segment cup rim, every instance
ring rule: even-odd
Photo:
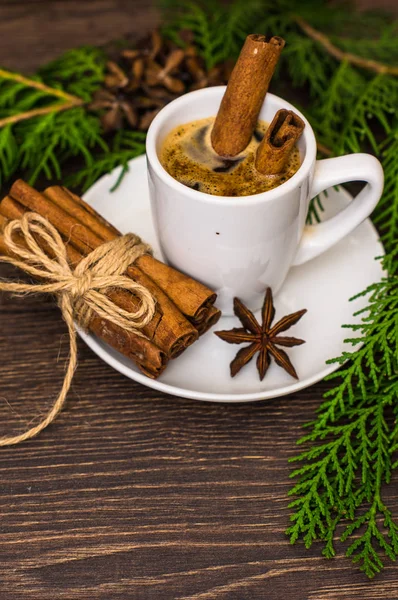
[[[304,159],[298,170],[289,180],[270,190],[247,196],[220,196],[208,194],[188,187],[175,179],[168,173],[159,160],[156,148],[157,137],[160,129],[164,122],[175,110],[192,101],[198,101],[205,96],[222,96],[227,86],[214,86],[189,92],[167,104],[156,116],[149,127],[146,140],[146,153],[148,163],[158,176],[170,187],[174,188],[176,192],[183,193],[194,200],[213,204],[226,205],[248,205],[271,201],[283,194],[290,192],[300,185],[307,176],[316,157],[316,142],[313,130],[305,116],[294,106],[282,98],[268,92],[265,101],[269,98],[275,100],[279,107],[292,110],[302,118],[305,124],[303,135],[305,140],[306,148]]]

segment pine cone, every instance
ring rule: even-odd
[[[155,30],[137,43],[135,49],[125,49],[115,59],[107,62],[107,70],[104,80],[104,87],[96,92],[89,107],[90,110],[101,111],[101,122],[106,132],[119,129],[126,125],[143,131],[147,130],[153,119],[163,106],[180,95],[189,91],[215,85],[226,84],[233,66],[229,62],[223,63],[207,71],[203,60],[192,43],[193,35],[188,29],[181,32],[181,39],[189,45],[183,50],[171,41],[162,38],[159,31]]]

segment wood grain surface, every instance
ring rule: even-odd
[[[301,424],[311,419],[326,387],[323,383],[289,397],[253,404],[229,405],[208,404],[166,396],[124,378],[99,360],[83,343],[79,343],[80,362],[65,412],[40,437],[18,447],[0,449],[0,600],[255,600],[398,600],[398,567],[388,562],[385,571],[371,583],[352,566],[339,545],[336,560],[322,559],[317,543],[308,551],[300,544],[290,546],[284,532],[288,524],[289,457],[296,452],[294,443],[301,433]],[[0,435],[21,431],[45,413],[59,390],[68,353],[66,330],[56,306],[41,298],[0,297]],[[54,0],[12,1],[0,5],[0,43],[3,65],[30,69],[69,46],[112,38],[124,31],[140,33],[154,24],[155,13],[147,2]],[[394,483],[387,488],[384,496],[398,517],[398,494]],[[0,277],[18,276],[11,268],[0,266]],[[26,47],[16,43],[26,35]]]

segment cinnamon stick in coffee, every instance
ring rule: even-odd
[[[214,124],[211,135],[211,143],[216,153],[224,157],[234,157],[246,148],[253,134],[263,102],[282,50],[285,44],[282,38],[275,36],[268,41],[264,35],[252,34],[247,37],[231,76]]]
[[[198,333],[191,323],[185,318],[174,304],[154,282],[150,281],[142,273],[140,277],[133,277],[148,288],[157,300],[157,307],[154,317],[148,325],[142,329],[143,333],[159,347],[170,358],[177,356],[197,339]],[[21,180],[17,180],[10,190],[10,196],[28,209],[37,212],[49,220],[56,228],[67,242],[68,242],[84,256],[102,244],[103,240],[97,235],[82,221],[78,221],[51,200],[48,196],[37,191]],[[137,310],[139,301],[136,297],[130,294],[130,310]]]
[[[273,175],[281,173],[287,165],[291,153],[296,143],[299,139],[304,129],[305,124],[301,118],[292,111],[284,109],[280,109],[275,115],[262,140],[257,150],[255,164],[256,169],[262,174]]]
[[[135,263],[135,275],[139,273],[137,269],[152,279],[155,284],[168,296],[186,318],[197,328],[203,323],[210,320],[216,322],[222,314],[217,308],[217,314],[213,306],[216,299],[216,294],[206,286],[147,254],[140,257]],[[79,222],[83,222],[100,238],[104,241],[110,241],[121,233],[107,222],[104,218],[99,216],[86,202],[66,188],[57,186],[46,188],[45,193],[51,200]],[[132,272],[127,273],[134,277]],[[199,331],[204,331],[202,326]]]
[[[89,324],[89,330],[131,360],[135,362],[142,372],[149,377],[156,378],[164,371],[168,361],[167,356],[150,340],[127,331],[110,322],[103,319],[93,314]],[[26,211],[24,207],[10,197],[5,197],[0,205],[0,253],[4,255],[12,255],[5,243],[1,232],[10,220],[20,219]],[[127,311],[130,307],[130,294],[122,290],[108,292],[108,297]],[[71,244],[67,244],[66,249],[69,262],[72,266],[76,266],[83,257]],[[40,237],[38,241],[44,251],[51,256],[51,250]],[[24,238],[20,237],[17,242],[24,246]]]

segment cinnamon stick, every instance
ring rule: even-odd
[[[210,318],[209,310],[214,321],[216,312],[210,309],[216,300],[216,294],[204,285],[188,276],[159,261],[152,256],[148,254],[141,256],[134,265],[145,275],[149,276],[155,283],[172,301],[186,318],[196,327]],[[45,195],[78,221],[85,224],[97,236],[103,241],[110,241],[121,233],[102,217],[101,217],[83,200],[64,187],[54,186],[45,189]],[[128,269],[128,274],[132,276],[132,272]],[[220,310],[217,315],[221,316]]]
[[[282,38],[274,36],[267,43],[265,35],[252,34],[247,37],[231,76],[214,124],[211,135],[211,143],[216,153],[223,157],[234,157],[246,148],[254,131],[263,102],[282,50],[285,44]]]
[[[221,312],[213,306],[217,296],[214,292],[199,282],[160,261],[149,255],[143,255],[136,261],[136,265],[145,273],[165,292],[181,311],[191,322],[196,327],[209,318],[211,313],[214,317],[216,309],[219,319]]]
[[[6,256],[10,255],[6,244],[2,235],[0,235],[0,253],[1,255]],[[0,231],[1,233],[8,222],[8,221],[4,216],[0,214]]]
[[[69,243],[85,256],[103,243],[103,239],[94,233],[86,224],[86,220],[78,221],[49,198],[47,194],[41,194],[19,179],[14,184],[10,191],[10,196],[32,211],[36,211],[49,220]],[[148,283],[157,301],[157,309],[154,317],[148,325],[142,329],[143,333],[171,358],[177,356],[197,339],[198,335],[197,331],[189,321],[185,318],[174,304],[154,282]],[[137,309],[139,300],[130,294],[130,309]],[[55,195],[59,194],[63,200],[62,188],[53,188]]]
[[[5,196],[0,203],[0,231],[2,231],[7,223],[12,220],[20,220],[27,209],[18,202],[9,196]],[[66,242],[66,249],[68,260],[72,267],[76,267],[77,265],[83,257],[72,245]],[[43,249],[46,253],[51,254],[51,249],[45,244],[44,240],[40,239],[40,243],[43,247]],[[18,237],[18,242],[23,244],[22,237]],[[4,254],[8,255],[10,253],[6,247]]]
[[[140,370],[147,376],[153,379],[157,378],[162,374],[166,367],[168,362],[168,358],[165,352],[160,349],[155,343],[147,338],[139,336],[127,331],[108,321],[99,317],[95,313],[89,324],[89,330],[116,350],[137,364]],[[108,295],[111,300],[115,301],[114,295],[110,293]],[[121,303],[119,299],[119,305],[123,307]]]
[[[207,332],[207,331],[217,323],[221,315],[221,311],[214,306],[212,306],[207,312],[206,317],[197,327],[199,335],[200,336]]]
[[[263,138],[257,150],[255,164],[256,169],[263,174],[274,175],[282,172],[286,166],[294,146],[302,134],[305,125],[302,119],[292,111],[284,109],[280,109],[275,115]]]
[[[150,378],[157,378],[164,370],[167,365],[168,359],[165,353],[150,340],[136,335],[123,329],[112,323],[93,315],[89,324],[89,330],[131,360],[135,362],[142,372]],[[5,197],[0,205],[0,252],[4,255],[11,255],[1,233],[9,220],[20,219],[27,210],[16,201],[9,197]],[[107,294],[110,299],[126,310],[130,309],[130,294],[121,290],[111,291]],[[72,266],[76,266],[83,257],[71,244],[66,244],[68,259]],[[40,237],[39,244],[46,253],[52,252]],[[23,245],[23,239],[19,238],[18,242]]]

